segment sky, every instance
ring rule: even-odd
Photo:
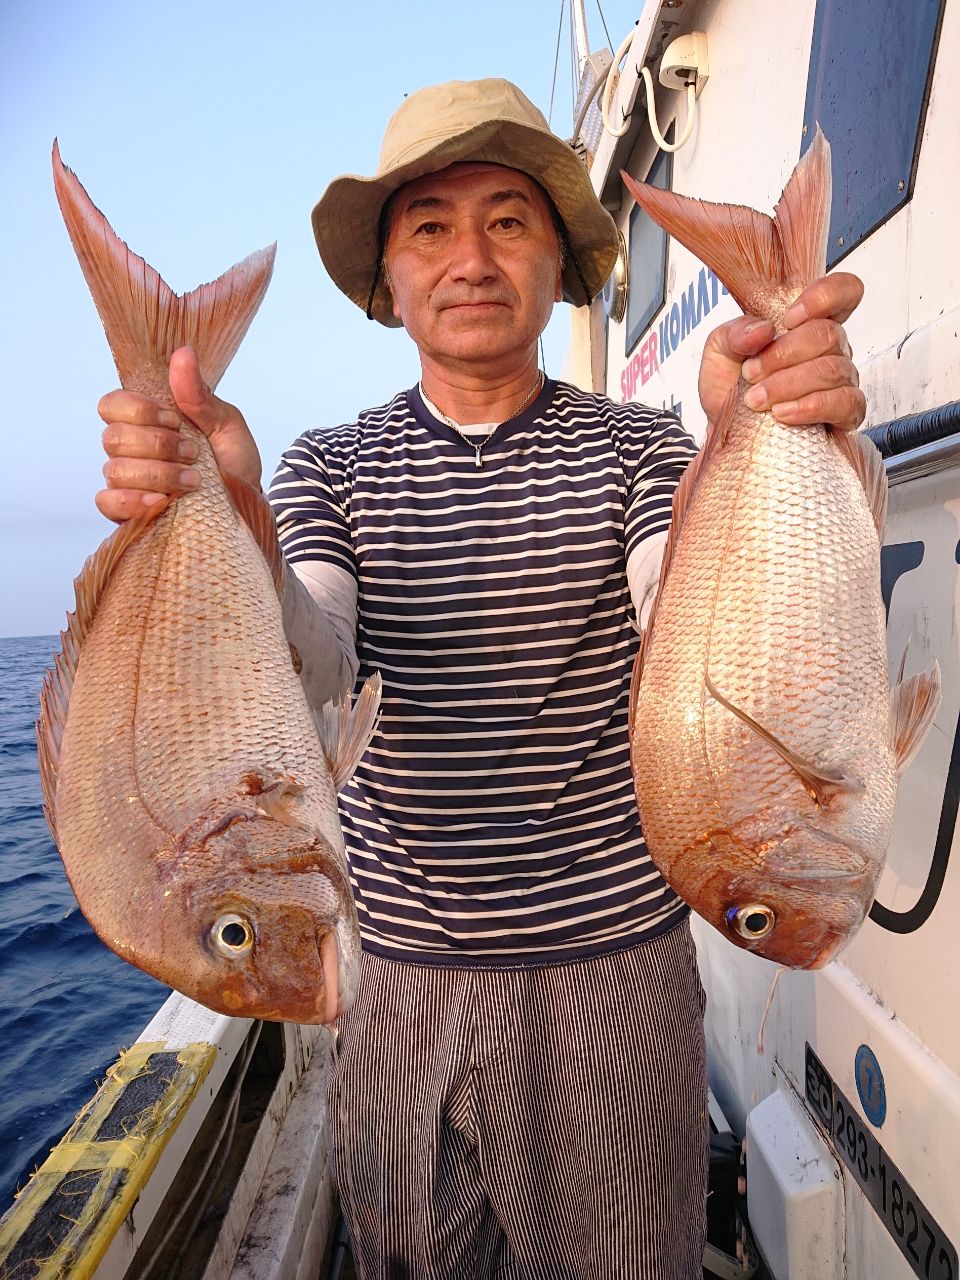
[[[416,350],[403,332],[373,324],[326,278],[312,236],[309,212],[331,179],[346,172],[373,174],[386,121],[407,94],[429,83],[499,74],[515,81],[543,111],[563,137],[573,130],[569,0],[486,0],[481,4],[370,0],[362,5],[312,0],[162,0],[0,0],[0,249],[4,297],[0,310],[5,462],[0,474],[0,636],[51,634],[61,629],[77,571],[111,529],[92,504],[103,461],[96,404],[118,381],[99,321],[61,221],[52,188],[50,154],[53,140],[119,235],[180,293],[212,279],[245,255],[277,240],[277,261],[271,289],[218,393],[242,409],[256,437],[268,476],[284,448],[304,429],[348,420],[417,380]],[[642,0],[600,0],[614,48],[639,17]],[[559,374],[569,335],[569,308],[558,306],[545,338],[547,372]],[[586,0],[591,48],[608,45],[597,0]]]

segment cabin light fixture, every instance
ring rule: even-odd
[[[660,65],[659,80],[664,87],[686,92],[687,113],[685,127],[680,137],[673,143],[667,142],[659,129],[655,109],[652,74],[646,65],[639,67],[638,72],[644,80],[648,119],[651,132],[659,148],[674,153],[685,144],[691,135],[695,121],[695,102],[710,75],[706,33],[692,32],[676,38],[665,51]],[[619,127],[611,126],[609,114],[619,66],[633,39],[632,31],[618,49],[607,76],[601,99],[601,108],[604,128],[615,137],[621,137],[627,132],[632,116],[626,116]]]
[[[622,233],[618,233],[618,256],[612,272],[602,289],[602,304],[605,315],[614,322],[621,323],[625,317],[629,279],[629,261],[626,242]]]

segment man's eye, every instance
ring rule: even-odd
[[[441,229],[440,223],[432,222],[426,222],[418,226],[416,234],[429,237],[438,234]]]
[[[506,216],[498,219],[497,224],[501,229],[510,230],[520,227],[521,223],[518,218],[511,216]]]

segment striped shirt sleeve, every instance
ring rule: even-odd
[[[646,540],[665,534],[670,524],[673,497],[682,474],[698,450],[696,444],[675,415],[664,411],[643,434],[638,449],[626,440],[626,431],[621,432],[621,448],[627,471],[628,486],[625,519],[626,556],[629,562],[631,554]]]
[[[334,485],[317,432],[308,432],[299,438],[282,456],[270,488],[270,500],[276,515],[280,544],[286,559],[291,565],[317,563],[331,564],[350,574],[356,582],[358,575],[348,513],[349,496],[342,484]]]

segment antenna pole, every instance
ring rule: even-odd
[[[587,28],[584,0],[571,0],[571,15],[574,27],[574,37],[578,63],[578,75],[582,77],[584,66],[590,53],[589,38]]]

